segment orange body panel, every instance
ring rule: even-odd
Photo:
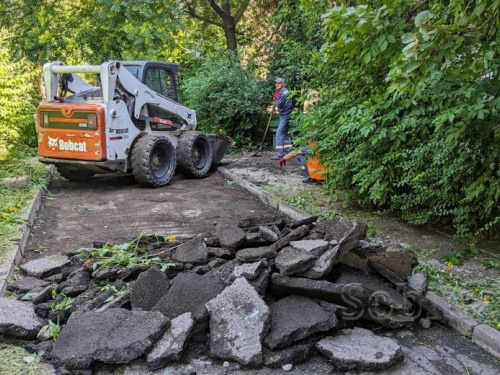
[[[96,161],[106,161],[105,111],[103,107],[96,105],[73,104],[63,103],[44,103],[38,107],[37,112],[38,149],[40,156],[53,158]],[[97,129],[88,129],[87,115],[97,114]],[[45,113],[48,120],[48,124],[44,124],[43,119]]]

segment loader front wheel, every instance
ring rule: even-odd
[[[160,136],[145,135],[137,141],[132,152],[132,157],[131,162],[133,174],[137,182],[143,184],[155,187],[160,187],[168,184],[174,175],[176,166],[176,152],[174,146],[168,138]]]
[[[90,179],[94,174],[94,172],[86,170],[78,170],[60,166],[56,166],[58,173],[63,177],[71,181],[86,181]]]
[[[181,173],[189,177],[201,178],[207,175],[212,165],[213,152],[211,144],[207,136],[201,132],[191,131],[187,131],[180,136],[177,148],[178,168]]]

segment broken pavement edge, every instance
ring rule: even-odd
[[[38,190],[27,209],[21,217],[27,222],[22,225],[20,236],[16,244],[9,246],[5,249],[6,260],[0,263],[0,297],[4,296],[9,282],[14,272],[15,268],[20,262],[24,253],[31,230],[31,227],[40,208],[42,203],[42,200],[47,190],[45,186],[41,186]],[[47,172],[47,186],[53,177],[56,170],[54,166],[50,165]]]
[[[457,307],[452,305],[432,291],[428,291],[426,296],[433,305],[443,312],[444,316],[447,320],[449,326],[462,335],[470,339],[475,343],[496,357],[500,359],[500,332],[492,327],[482,324],[477,321],[463,312]],[[310,216],[276,199],[256,185],[244,179],[227,169],[219,166],[218,171],[226,178],[257,197],[266,205],[279,211],[294,220],[301,220]]]

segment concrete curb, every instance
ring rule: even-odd
[[[23,216],[27,223],[23,225],[22,233],[17,244],[12,246],[6,250],[6,260],[0,263],[0,297],[4,296],[9,282],[17,265],[19,264],[22,259],[29,236],[31,232],[31,227],[35,219],[37,213],[42,204],[42,200],[46,192],[46,187],[41,187],[37,192],[33,200]],[[52,179],[55,172],[55,166],[50,165],[47,173],[48,183]]]
[[[264,204],[281,212],[289,217],[294,220],[302,220],[309,217],[311,215],[307,215],[284,203],[271,196],[271,195],[255,185],[238,176],[234,173],[227,169],[219,166],[218,170],[224,177],[235,182],[238,185],[252,194],[258,197]]]
[[[500,332],[492,327],[480,323],[471,317],[464,313],[457,307],[452,305],[434,292],[428,291],[425,296],[434,306],[443,312],[444,316],[447,321],[449,326],[464,336],[470,339],[475,343],[497,358],[500,358]]]
[[[430,291],[426,293],[426,297],[437,309],[441,310],[450,327],[462,335],[470,339],[475,343],[496,357],[500,359],[500,332],[489,326],[481,324],[471,317],[464,313],[457,307],[452,305],[434,292]],[[256,196],[266,205],[280,211],[294,220],[299,220],[310,217],[295,209],[281,202],[257,186],[245,180],[229,170],[219,166],[218,171],[225,177]]]

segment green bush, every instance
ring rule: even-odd
[[[188,107],[197,111],[198,128],[208,132],[225,133],[231,137],[240,145],[248,144],[253,134],[262,128],[263,119],[266,115],[265,110],[272,97],[269,89],[263,81],[259,81],[249,70],[243,68],[235,57],[207,57],[192,76],[184,79],[182,83],[183,100]]]
[[[412,0],[383,1],[368,1],[357,7],[336,7],[324,16],[323,30],[324,44],[307,68],[308,75],[316,78],[312,84],[320,90],[321,102],[316,105],[314,112],[303,116],[305,138],[314,131],[318,136],[318,149],[325,161],[334,165],[328,184],[332,191],[344,190],[348,199],[362,206],[385,208],[400,212],[404,218],[415,224],[436,223],[453,225],[459,235],[481,232],[498,235],[500,224],[500,105],[499,55],[500,35],[497,31],[500,17],[500,4],[499,0],[457,1],[450,2],[432,1],[417,3]]]
[[[37,141],[34,117],[36,107],[40,99],[34,84],[36,73],[34,66],[23,59],[13,62],[10,50],[6,47],[5,36],[0,39],[0,158],[5,156],[14,150],[28,146],[31,147],[36,147]]]

